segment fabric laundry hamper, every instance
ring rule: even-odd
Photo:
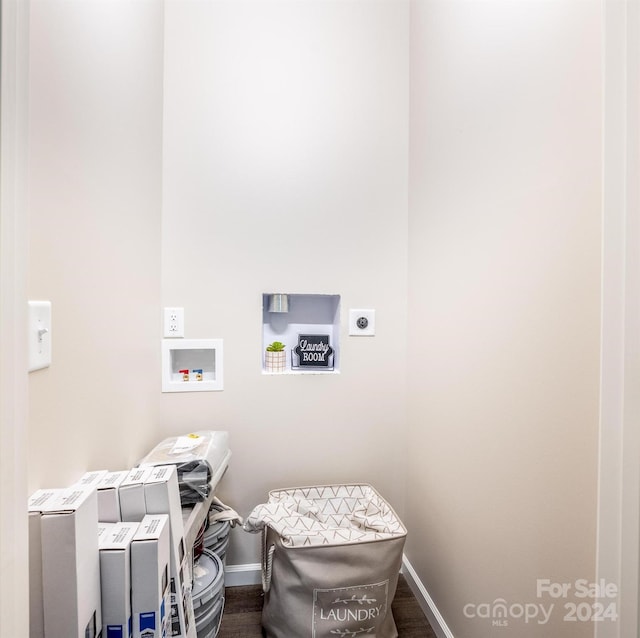
[[[397,638],[397,632],[391,609],[401,565],[406,529],[388,503],[368,483],[290,488],[271,491],[267,503],[257,506],[247,519],[244,527],[248,532],[263,532],[264,550],[262,564],[264,597],[262,624],[268,638]]]

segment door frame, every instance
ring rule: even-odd
[[[604,91],[603,112],[602,318],[600,431],[599,452],[597,578],[616,585],[618,589],[617,609],[618,623],[595,623],[595,638],[637,638],[639,629],[640,525],[640,98],[640,2],[636,0],[605,0],[603,7],[604,30],[603,81]],[[602,600],[606,605],[612,600]]]

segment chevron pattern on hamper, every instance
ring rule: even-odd
[[[271,491],[268,502],[257,506],[248,517],[244,527],[248,532],[258,532],[268,526],[278,533],[283,545],[289,547],[346,544],[388,539],[406,535],[406,529],[386,501],[369,484],[350,484],[291,488]]]

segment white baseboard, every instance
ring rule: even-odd
[[[255,563],[253,564],[226,565],[224,570],[225,580],[225,586],[240,586],[261,584],[262,580],[261,575],[261,563]]]
[[[402,572],[409,586],[413,592],[419,604],[438,638],[454,638],[453,634],[421,581],[406,556],[403,556],[403,565]]]
[[[407,582],[434,631],[439,638],[455,638],[409,561],[406,556],[403,555],[402,572]],[[261,564],[256,562],[251,564],[225,565],[225,586],[241,586],[261,584]]]

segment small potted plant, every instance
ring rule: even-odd
[[[265,372],[284,372],[286,369],[286,359],[285,344],[279,341],[275,341],[266,347],[265,358]]]

